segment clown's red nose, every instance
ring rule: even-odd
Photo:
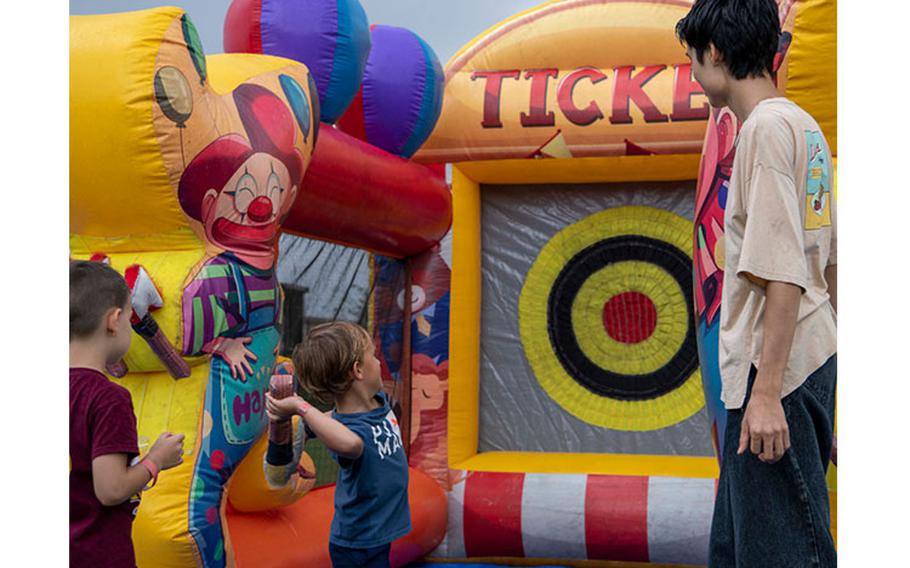
[[[262,222],[268,220],[272,214],[272,202],[267,196],[259,196],[251,202],[248,208],[248,214],[251,220],[255,222]]]

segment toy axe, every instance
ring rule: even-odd
[[[140,264],[131,264],[125,271],[124,275],[131,292],[132,312],[130,322],[134,331],[141,336],[164,365],[172,377],[176,379],[188,377],[191,371],[189,366],[169,341],[150,312],[163,307],[163,298],[146,270]]]
[[[268,446],[263,466],[266,479],[270,487],[276,488],[285,486],[291,480],[291,476],[296,473],[303,479],[315,479],[315,473],[308,471],[301,466],[299,461],[304,449],[305,439],[305,429],[301,426],[298,436],[294,437],[291,419],[287,418],[279,421],[270,421],[268,433]],[[285,363],[279,363],[270,379],[269,392],[273,398],[282,399],[293,395],[295,391],[293,374]]]

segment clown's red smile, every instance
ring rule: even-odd
[[[212,239],[227,250],[238,251],[243,250],[265,252],[272,250],[278,231],[278,222],[274,220],[261,225],[243,224],[236,223],[223,217],[215,220],[211,233]]]
[[[203,201],[203,222],[208,238],[216,245],[235,254],[242,259],[255,266],[271,266],[274,259],[276,243],[280,221],[287,212],[296,194],[296,186],[290,186],[288,169],[281,161],[266,153],[258,152],[249,157],[238,169],[219,192],[213,189],[208,191]]]

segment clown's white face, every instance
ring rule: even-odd
[[[289,171],[281,161],[267,153],[257,152],[248,158],[236,171],[221,190],[209,189],[204,196],[202,204],[202,220],[208,239],[219,247],[232,252],[245,261],[258,268],[268,268],[273,265],[279,226],[287,214],[296,196],[297,186],[291,184]]]

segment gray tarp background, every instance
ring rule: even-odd
[[[362,323],[366,315],[370,290],[370,269],[369,254],[365,251],[325,242],[284,234],[280,237],[277,273],[279,281],[285,289],[285,310],[289,309],[290,302],[288,285],[308,289],[303,298],[303,319],[285,312],[284,326],[297,325],[302,327],[298,337],[302,339],[308,328],[319,323],[335,319]],[[315,437],[306,441],[305,449],[316,465],[317,488],[334,483],[337,478],[337,463],[331,459],[323,443]],[[329,408],[331,404],[324,404],[304,395],[312,403],[322,410]],[[289,355],[294,346],[290,344],[284,354]]]
[[[336,244],[284,234],[280,236],[277,275],[280,283],[309,288],[305,296],[305,310],[307,320],[327,321],[337,319],[359,323],[365,314],[370,289],[369,270],[369,252]]]
[[[705,408],[678,425],[651,432],[627,432],[607,429],[586,423],[569,414],[550,398],[536,381],[523,353],[518,322],[518,299],[526,274],[543,246],[561,229],[598,211],[629,205],[643,205],[661,208],[692,220],[694,207],[694,182],[568,185],[482,185],[482,289],[479,451],[597,452],[641,454],[713,456],[709,421]]]

